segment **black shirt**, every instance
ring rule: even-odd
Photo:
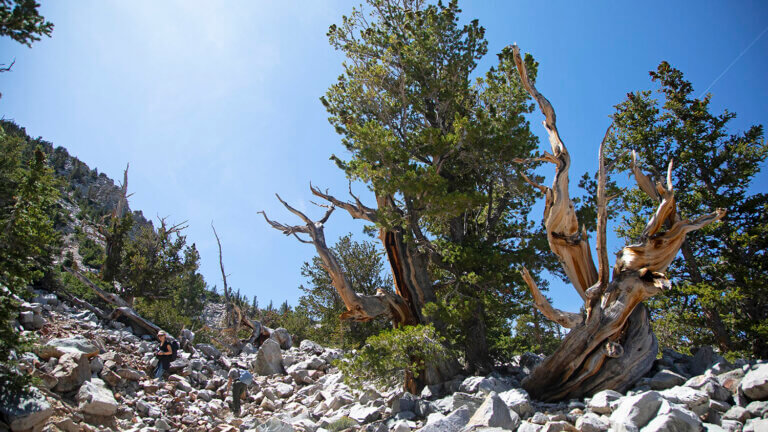
[[[171,362],[171,355],[170,354],[166,355],[158,355],[158,360],[163,365],[164,369],[168,368]],[[170,342],[166,339],[159,347],[159,352],[167,352],[171,351],[171,346]]]

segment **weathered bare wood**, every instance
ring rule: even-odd
[[[349,193],[355,200],[355,204],[354,204],[340,200],[329,194],[327,190],[323,192],[318,188],[314,186],[310,183],[310,188],[312,193],[317,196],[324,199],[337,207],[347,211],[354,219],[362,219],[374,223],[378,220],[375,209],[370,208],[364,205],[352,192],[350,183]]]
[[[135,328],[142,329],[145,333],[154,337],[161,329],[161,328],[150,321],[140,316],[132,309],[128,307],[119,307],[113,311],[109,317],[110,320],[117,320],[121,318],[127,320]]]
[[[230,300],[230,295],[228,286],[227,281],[227,277],[226,273],[224,269],[222,252],[222,248],[219,236],[218,236],[212,221],[211,226],[217,241],[218,248],[219,254],[219,258],[220,268],[222,276],[224,293],[225,297],[225,302],[228,304]]]
[[[106,292],[93,283],[84,275],[78,271],[67,267],[62,267],[67,271],[74,275],[96,293],[98,297],[107,303],[113,306],[117,306],[115,310],[107,316],[100,315],[105,319],[112,320],[116,320],[121,318],[129,322],[133,327],[141,330],[153,336],[157,334],[161,329],[160,327],[142,317],[131,308],[126,301],[116,294]]]
[[[549,133],[553,154],[545,154],[542,159],[556,162],[555,182],[552,188],[535,185],[546,194],[545,221],[551,248],[560,259],[570,280],[577,288],[584,287],[585,280],[591,280],[586,296],[587,317],[573,327],[554,353],[548,357],[523,381],[523,385],[534,398],[546,400],[558,400],[585,396],[604,389],[624,390],[651,368],[658,343],[650,329],[647,312],[641,303],[671,285],[663,273],[674,258],[685,240],[686,234],[722,218],[725,212],[721,209],[693,220],[681,220],[676,211],[672,181],[672,161],[668,166],[665,184],[655,183],[639,169],[635,153],[630,166],[640,188],[659,203],[637,244],[625,246],[618,256],[613,269],[613,280],[609,281],[607,252],[605,248],[607,216],[607,169],[604,158],[604,147],[610,128],[600,147],[597,199],[598,221],[597,248],[600,270],[596,275],[591,257],[583,252],[587,237],[576,238],[578,226],[573,205],[568,197],[568,175],[569,157],[556,128],[554,109],[529,81],[517,46],[512,52],[523,84],[538,103],[546,118],[545,125]],[[531,277],[527,275],[526,279],[537,307],[546,316],[556,322],[568,321],[542,297]],[[556,240],[571,241],[568,248]]]
[[[108,293],[89,280],[87,277],[77,270],[64,266],[62,266],[64,270],[72,274],[94,291],[94,293],[104,301],[111,305],[122,307],[130,307],[130,305],[118,295],[113,293]]]
[[[540,93],[529,79],[525,64],[520,55],[519,48],[515,45],[512,49],[514,60],[523,85],[536,101],[545,118],[544,125],[548,133],[552,154],[545,152],[540,160],[556,164],[555,177],[552,188],[545,188],[545,203],[544,220],[550,248],[558,258],[566,274],[581,298],[587,300],[585,291],[597,282],[598,276],[591,254],[585,230],[580,230],[574,207],[569,195],[569,180],[570,156],[557,130],[555,112],[550,102]]]
[[[597,234],[596,247],[598,258],[598,283],[602,291],[607,287],[609,279],[609,268],[608,255],[606,247],[607,209],[607,198],[606,194],[607,182],[607,170],[605,164],[604,148],[606,141],[609,136],[612,125],[606,131],[605,135],[600,145],[599,154],[599,172],[597,190]]]
[[[335,205],[330,206],[323,217],[315,223],[303,213],[289,205],[276,194],[279,201],[292,213],[299,217],[306,225],[291,226],[270,220],[264,211],[260,212],[271,226],[287,235],[304,234],[309,235],[322,262],[324,267],[331,277],[332,283],[348,310],[339,317],[344,320],[368,321],[380,316],[385,316],[397,323],[416,323],[407,303],[400,296],[379,290],[375,295],[356,294],[336,258],[327,246],[324,235],[324,224],[335,209]]]
[[[87,309],[95,314],[100,318],[105,320],[109,318],[109,314],[91,304],[90,303],[75,296],[63,289],[56,290],[56,294],[79,307]]]
[[[396,227],[388,228],[380,227],[379,236],[391,267],[396,294],[403,299],[408,308],[413,319],[412,323],[425,322],[422,312],[423,305],[436,300],[430,278],[427,273],[427,269],[429,262],[429,256],[417,250],[415,245],[406,243],[402,227]],[[315,195],[324,199],[337,207],[347,211],[353,218],[366,220],[375,223],[379,221],[378,213],[381,209],[402,214],[389,196],[377,195],[376,199],[378,209],[373,209],[364,205],[358,197],[353,194],[350,186],[349,194],[354,198],[355,203],[345,202],[310,184],[311,191]],[[411,225],[415,228],[414,237],[425,239],[411,219]]]
[[[524,266],[521,271],[524,280],[528,286],[533,296],[535,306],[544,316],[552,321],[557,323],[566,328],[573,328],[581,324],[583,318],[580,314],[562,311],[553,307],[539,289],[533,278]]]
[[[706,318],[710,323],[719,346],[722,351],[726,351],[730,348],[731,342],[730,337],[718,311],[711,307],[704,305],[702,310]],[[640,188],[650,197],[657,202],[661,202],[661,196],[658,190],[658,186],[653,182],[649,176],[642,172],[637,161],[637,155],[633,151],[630,167]],[[687,241],[684,240],[680,248],[684,258],[685,265],[692,279],[696,283],[701,283],[703,279],[694,255]],[[669,217],[664,221],[667,228],[671,227],[673,223],[680,220],[679,214],[675,213],[672,218]],[[668,167],[668,178],[670,176]]]

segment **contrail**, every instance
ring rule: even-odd
[[[740,58],[745,55],[748,50],[768,31],[768,27],[766,27],[737,57],[723,70],[723,71],[704,91],[699,97],[700,98],[704,97],[709,90],[721,79]]]

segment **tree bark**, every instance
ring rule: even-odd
[[[692,221],[680,219],[676,212],[672,179],[672,162],[668,168],[666,184],[652,182],[639,168],[633,153],[632,169],[639,187],[657,202],[658,206],[637,243],[624,247],[618,255],[609,283],[607,251],[605,246],[608,199],[606,195],[607,173],[603,152],[605,142],[609,135],[610,126],[600,147],[597,199],[597,242],[598,270],[592,260],[585,234],[578,235],[578,225],[573,204],[568,195],[568,171],[571,159],[557,131],[555,112],[548,100],[539,93],[529,79],[517,46],[512,46],[512,54],[523,84],[538,104],[546,119],[544,125],[548,132],[553,153],[545,153],[541,160],[556,164],[555,179],[551,189],[528,181],[545,194],[546,202],[544,216],[550,247],[558,257],[573,285],[585,301],[586,316],[555,310],[539,291],[530,275],[523,268],[523,276],[534,297],[534,305],[548,318],[571,329],[555,352],[538,365],[523,382],[523,386],[534,398],[553,401],[587,396],[604,389],[625,390],[651,368],[658,346],[649,324],[647,311],[642,302],[670,286],[664,272],[683,244],[688,232],[698,229],[723,217],[725,212],[721,209]]]
[[[327,246],[324,235],[324,225],[336,207],[335,205],[327,206],[327,211],[323,218],[315,222],[311,220],[301,212],[292,207],[276,195],[279,201],[291,212],[298,216],[306,224],[295,226],[286,225],[270,220],[264,212],[260,212],[271,226],[287,235],[292,235],[302,242],[314,245],[324,267],[331,277],[332,283],[348,310],[340,315],[340,319],[365,322],[380,316],[386,316],[396,325],[408,324],[417,322],[408,304],[401,296],[380,290],[376,295],[365,295],[356,293],[352,287],[337,259]],[[302,239],[299,234],[309,235],[310,240]]]
[[[405,241],[405,232],[403,228],[391,228],[379,227],[379,237],[383,245],[392,270],[395,288],[395,294],[380,292],[373,296],[357,294],[352,288],[336,258],[327,246],[324,235],[324,225],[335,208],[340,208],[346,211],[355,219],[362,219],[372,223],[379,223],[378,210],[366,206],[350,191],[355,203],[340,200],[310,184],[310,188],[313,194],[329,202],[328,211],[320,221],[313,222],[305,215],[287,204],[278,195],[278,200],[291,212],[298,216],[306,225],[300,226],[286,225],[270,220],[263,211],[261,213],[272,227],[305,243],[313,244],[325,268],[331,277],[333,285],[347,309],[341,316],[341,320],[367,321],[379,316],[387,316],[395,326],[423,324],[428,322],[422,311],[425,304],[436,300],[432,283],[427,271],[430,258],[428,254],[419,250],[415,243]],[[419,392],[423,386],[441,383],[454,376],[459,369],[458,363],[454,361],[439,365],[429,365],[417,377],[412,374],[406,374],[405,388]],[[390,197],[377,195],[377,205],[380,210],[398,212]],[[301,238],[299,234],[309,235],[309,240]]]

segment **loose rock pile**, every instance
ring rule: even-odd
[[[34,353],[28,353],[20,360],[24,372],[39,377],[44,386],[28,395],[12,395],[0,405],[0,416],[10,430],[86,431],[109,430],[142,431],[326,431],[351,430],[408,432],[495,431],[545,432],[566,431],[768,431],[768,363],[740,361],[730,364],[708,347],[700,348],[693,357],[666,350],[650,374],[624,395],[607,389],[587,399],[548,403],[531,400],[519,383],[542,358],[532,354],[521,355],[512,366],[485,376],[457,377],[441,385],[428,387],[419,395],[406,394],[399,388],[349,388],[331,362],[344,354],[305,339],[296,347],[287,331],[278,328],[259,348],[247,344],[238,356],[228,356],[211,345],[191,343],[194,336],[187,331],[183,336],[188,352],[180,352],[165,381],[151,380],[150,374],[156,342],[146,335],[141,338],[120,322],[103,323],[91,313],[61,303],[55,295],[41,293],[34,302],[23,305],[18,321],[25,331],[35,332],[42,344]],[[226,391],[227,371],[234,366],[251,370],[256,376],[242,408],[243,417],[235,417],[230,410],[231,397]]]

